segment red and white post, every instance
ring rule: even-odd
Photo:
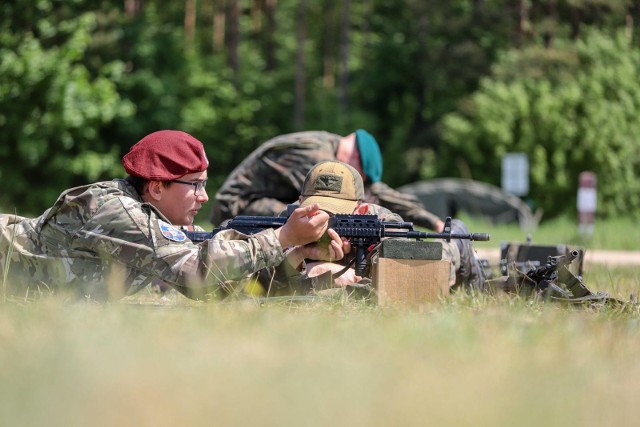
[[[597,178],[595,173],[589,171],[585,171],[579,174],[579,184],[577,196],[578,226],[578,230],[581,235],[590,236],[593,234],[597,204],[597,194],[596,190]]]

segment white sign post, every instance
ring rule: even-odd
[[[502,189],[505,191],[520,197],[525,196],[529,193],[529,164],[527,155],[524,153],[507,153],[502,160]]]

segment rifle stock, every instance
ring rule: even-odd
[[[222,231],[232,229],[247,235],[254,234],[269,228],[278,228],[285,224],[287,217],[250,216],[237,216],[224,223],[210,232],[184,231],[186,235],[192,242],[197,243],[210,239],[218,233]]]

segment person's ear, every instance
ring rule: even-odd
[[[369,208],[368,204],[364,203],[366,204],[361,204],[357,206],[354,213],[360,215],[364,215],[368,213],[369,209]]]
[[[164,189],[163,183],[160,181],[149,181],[148,185],[147,192],[149,195],[153,200],[161,200],[163,191]]]

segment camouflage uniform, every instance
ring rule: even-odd
[[[125,180],[115,180],[71,189],[63,192],[54,205],[38,218],[29,219],[11,215],[0,215],[0,273],[8,267],[8,279],[4,286],[8,295],[23,297],[47,291],[69,291],[77,296],[100,300],[115,298],[134,293],[156,280],[161,280],[188,297],[197,298],[217,289],[219,283],[229,279],[237,279],[255,271],[280,264],[284,258],[283,250],[272,229],[250,236],[246,236],[231,230],[220,233],[219,238],[195,245],[152,206],[143,202],[133,187]]]
[[[239,215],[255,215],[274,216],[285,209],[287,204],[295,202],[298,198],[307,173],[316,163],[326,160],[336,160],[336,153],[341,136],[323,131],[309,131],[282,135],[269,140],[260,146],[232,171],[217,193],[210,218],[212,223],[218,225],[223,221]],[[366,202],[381,205],[419,226],[434,229],[439,218],[426,210],[414,196],[398,192],[381,182],[365,186]]]

